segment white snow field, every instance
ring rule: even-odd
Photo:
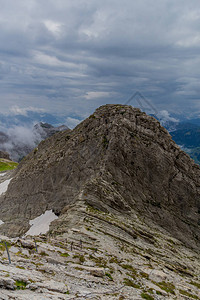
[[[0,176],[3,176],[7,173],[0,173]]]
[[[29,224],[32,225],[30,229],[25,233],[25,235],[29,235],[33,236],[41,234],[44,234],[48,232],[49,230],[49,226],[51,222],[58,218],[52,211],[53,210],[47,210],[45,213],[34,219],[29,221]]]
[[[11,180],[11,179],[7,180],[3,181],[5,182],[0,183],[0,195],[1,195],[6,192],[9,184]],[[0,221],[0,225],[4,224],[4,223],[1,219]],[[4,176],[6,174],[0,174],[0,176]]]
[[[11,180],[12,179],[8,179],[8,180],[3,181],[5,182],[0,183],[0,195],[1,195],[6,192],[9,184]]]

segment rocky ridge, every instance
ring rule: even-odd
[[[193,250],[187,248],[183,243],[169,235],[166,231],[158,227],[150,228],[143,221],[136,217],[133,223],[130,219],[99,211],[89,206],[85,208],[81,201],[76,203],[76,207],[72,206],[69,210],[71,221],[63,234],[53,231],[46,235],[36,237],[37,252],[33,237],[10,239],[1,235],[0,250],[0,299],[6,300],[11,299],[20,300],[37,299],[79,299],[83,300],[94,299],[102,300],[145,299],[154,300],[167,299],[200,299],[200,267],[199,254]],[[4,241],[7,243],[12,262],[9,266]]]

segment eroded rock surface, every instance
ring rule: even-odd
[[[34,246],[35,242],[32,237],[9,239],[1,235],[0,248],[0,299],[7,300],[7,299],[24,300],[34,299],[36,300],[45,299],[118,300],[126,299],[130,300],[143,299],[155,300],[170,299],[200,299],[200,267],[199,254],[195,251],[187,248],[181,242],[170,235],[159,227],[148,227],[136,214],[134,221],[126,218],[97,210],[89,206],[84,206],[81,200],[69,208],[70,221],[63,213],[61,222],[49,234],[36,237],[37,251]],[[4,242],[6,242],[9,250],[11,261],[9,266]],[[134,231],[135,238],[131,235]]]

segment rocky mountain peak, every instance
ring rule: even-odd
[[[158,226],[191,247],[197,248],[200,241],[199,225],[200,221],[200,169],[173,141],[167,130],[163,128],[157,120],[135,108],[125,105],[106,105],[99,108],[88,118],[71,131],[62,131],[41,142],[37,148],[21,162],[14,177],[10,183],[6,194],[2,195],[0,200],[0,219],[5,221],[0,230],[6,230],[9,235],[15,236],[26,232],[30,226],[28,221],[51,209],[60,217],[52,224],[52,230],[56,230],[61,233],[66,229],[66,222],[71,224],[69,213],[73,207],[82,208],[88,206],[103,212],[112,214],[133,220],[136,215],[144,220],[147,224]]]

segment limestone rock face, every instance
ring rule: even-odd
[[[175,237],[192,247],[198,247],[200,240],[200,169],[175,143],[167,131],[162,127],[158,121],[135,108],[124,105],[106,105],[97,109],[94,114],[85,120],[72,131],[63,131],[40,143],[38,149],[36,149],[21,162],[9,186],[6,194],[0,197],[0,219],[5,222],[0,229],[12,236],[20,235],[29,229],[29,220],[38,216],[48,209],[52,209],[60,217],[55,224],[62,223],[63,216],[68,214],[68,208],[80,201],[104,212],[110,212],[130,218],[136,213],[147,222],[159,225]]]

